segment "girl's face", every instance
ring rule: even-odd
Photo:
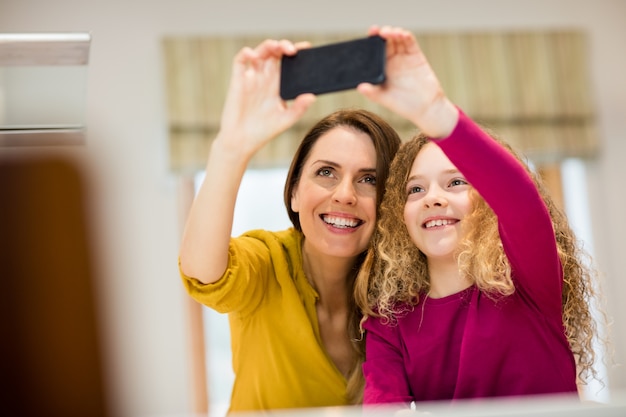
[[[454,261],[454,254],[462,237],[462,221],[472,209],[469,192],[471,187],[464,177],[435,143],[427,143],[420,151],[416,157],[411,168],[406,188],[407,198],[404,210],[404,220],[409,234],[413,242],[427,257],[431,261],[436,259],[448,261]]]
[[[310,153],[305,161],[299,181],[291,198],[291,209],[298,213],[305,240],[305,250],[310,253],[340,257],[355,257],[367,248],[374,229],[376,216],[376,154],[374,146],[369,135],[348,127],[340,126],[330,130],[318,138]]]

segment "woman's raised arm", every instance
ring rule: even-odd
[[[231,236],[234,209],[238,191],[243,175],[252,156],[264,145],[294,124],[315,100],[313,94],[302,94],[289,105],[279,97],[280,61],[283,54],[293,55],[301,45],[295,45],[286,40],[266,40],[255,48],[243,48],[234,58],[231,79],[221,119],[220,129],[212,144],[207,163],[205,178],[191,207],[183,233],[179,256],[181,270],[186,275],[207,283],[215,282],[221,277],[227,266],[229,240]]]

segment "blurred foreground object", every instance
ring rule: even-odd
[[[3,381],[0,414],[8,416],[85,417],[107,416],[94,291],[94,272],[85,198],[85,180],[77,166],[68,159],[36,153],[25,156],[10,156],[0,153],[0,336],[0,374]]]
[[[275,417],[421,417],[425,416],[442,417],[578,417],[626,417],[626,392],[611,392],[611,402],[607,404],[590,402],[580,402],[576,396],[557,395],[526,396],[517,398],[513,397],[508,397],[430,402],[418,402],[411,410],[405,405],[384,404],[362,408],[358,406],[317,408],[285,410],[273,410],[271,414]],[[265,412],[242,412],[234,414],[230,417],[257,417],[266,416]]]

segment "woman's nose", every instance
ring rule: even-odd
[[[351,180],[343,179],[337,186],[334,191],[333,197],[335,201],[339,203],[352,205],[356,203],[357,199],[356,191],[354,185]]]

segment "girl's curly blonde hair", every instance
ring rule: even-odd
[[[402,145],[393,162],[386,186],[385,198],[380,208],[380,216],[370,249],[355,283],[355,294],[356,302],[363,312],[362,323],[369,316],[379,316],[392,323],[400,312],[398,305],[411,307],[417,304],[420,294],[428,293],[430,285],[426,257],[413,243],[405,226],[403,215],[406,198],[406,186],[410,170],[416,156],[429,139],[423,135],[419,135]],[[570,227],[567,218],[555,204],[538,176],[533,173],[523,159],[509,146],[494,136],[490,135],[507,149],[524,165],[536,184],[550,212],[563,271],[562,311],[564,328],[571,348],[576,358],[578,376],[581,381],[586,381],[590,376],[598,378],[593,366],[595,358],[593,343],[597,334],[596,323],[592,314],[591,304],[596,295],[594,270],[590,266],[589,257],[583,250]],[[474,189],[469,192],[473,203],[473,209],[467,222],[468,226],[458,251],[459,268],[464,275],[470,278],[480,290],[493,297],[507,296],[516,291],[511,276],[511,267],[503,249],[495,213]]]

